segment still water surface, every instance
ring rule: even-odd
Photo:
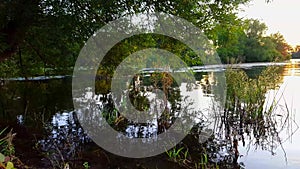
[[[92,142],[84,133],[77,121],[73,107],[71,85],[71,78],[59,78],[55,79],[51,79],[24,81],[14,79],[7,81],[1,86],[0,101],[0,127],[3,128],[7,126],[13,127],[17,135],[15,142],[17,153],[24,162],[32,165],[36,164],[37,168],[45,166],[56,166],[54,159],[61,159],[61,155],[65,161],[72,161],[75,154],[82,153],[83,158],[81,162],[88,161],[97,163],[97,157],[90,157],[83,155],[92,150],[88,147]],[[300,68],[296,65],[284,65],[282,71],[281,76],[283,77],[278,89],[269,91],[266,97],[270,100],[276,95],[278,102],[278,107],[276,110],[279,119],[278,123],[283,123],[279,118],[288,116],[283,129],[279,131],[279,139],[273,149],[262,150],[262,147],[255,144],[251,138],[246,139],[246,145],[239,144],[239,151],[242,156],[238,161],[245,164],[245,168],[300,168],[300,132],[297,127],[300,123]],[[211,76],[211,73],[197,73],[195,78],[201,82],[207,82]],[[252,67],[246,66],[249,76],[253,76],[262,70],[262,66],[258,67]],[[201,95],[209,97],[210,91],[204,86],[197,89]],[[101,102],[108,105],[108,101],[104,98]],[[46,152],[52,152],[46,156]],[[288,106],[289,113],[286,112]]]
[[[299,65],[287,65],[283,68],[282,77],[283,75],[283,80],[278,90],[274,90],[270,91],[267,95],[267,99],[274,98],[272,97],[276,95],[279,107],[276,111],[277,114],[282,114],[286,112],[286,107],[287,105],[289,112],[290,110],[288,124],[279,134],[282,141],[282,146],[278,146],[274,151],[274,155],[268,151],[264,151],[260,149],[256,149],[253,143],[250,144],[250,147],[246,147],[240,146],[240,152],[245,155],[239,160],[245,163],[246,168],[258,168],[291,169],[296,169],[300,168],[300,130],[297,128],[300,123],[300,70]]]

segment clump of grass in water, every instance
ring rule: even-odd
[[[255,79],[249,78],[245,72],[241,70],[228,69],[226,72],[227,86],[227,93],[226,106],[225,111],[230,114],[240,114],[244,117],[250,122],[257,119],[263,118],[264,115],[269,115],[265,112],[272,112],[272,110],[264,110],[264,107],[266,99],[266,94],[268,90],[277,88],[281,78],[278,74],[279,67],[268,67]]]
[[[221,123],[216,130],[216,134],[203,144],[187,142],[192,153],[191,158],[194,163],[198,157],[198,161],[193,168],[240,168],[244,166],[242,163],[238,163],[238,159],[240,156],[238,149],[239,142],[242,141],[244,146],[245,146],[244,134],[250,135],[249,147],[253,142],[257,149],[260,147],[264,150],[269,151],[273,154],[277,147],[273,145],[281,146],[282,143],[278,131],[279,126],[277,124],[279,120],[275,118],[276,114],[275,111],[278,104],[273,97],[271,104],[271,106],[267,107],[267,103],[266,95],[270,90],[278,88],[281,80],[279,72],[280,67],[268,67],[261,72],[261,74],[254,79],[248,77],[248,75],[243,70],[229,69],[226,71],[227,89],[227,95],[226,106],[223,113]],[[169,157],[173,155],[172,151],[167,153]],[[197,136],[197,132],[191,135]],[[206,151],[200,151],[201,147]],[[194,147],[194,151],[191,146],[192,144]],[[194,156],[197,151],[198,155]]]
[[[273,97],[271,104],[267,103],[266,95],[268,91],[278,88],[282,77],[279,74],[279,67],[272,66],[266,68],[257,78],[253,79],[248,77],[246,73],[242,70],[229,69],[226,71],[227,87],[227,96],[224,114],[222,119],[223,131],[221,131],[232,145],[231,148],[235,156],[234,161],[236,163],[239,156],[237,145],[238,141],[242,140],[244,147],[245,145],[244,134],[253,135],[252,140],[249,140],[250,144],[253,140],[256,147],[256,148],[260,147],[264,150],[270,151],[273,155],[276,148],[271,145],[278,145],[282,147],[282,142],[279,137],[278,128],[278,119],[275,118],[276,114],[276,107],[278,107],[278,103]],[[286,113],[290,113],[286,105]],[[284,121],[287,119],[281,119]],[[286,118],[288,118],[287,114]]]

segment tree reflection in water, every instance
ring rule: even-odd
[[[268,151],[273,155],[275,155],[276,150],[279,146],[284,150],[282,144],[285,139],[280,137],[279,133],[290,128],[295,122],[292,118],[292,111],[291,113],[286,105],[278,105],[279,101],[274,98],[266,98],[268,92],[275,92],[282,80],[280,74],[280,67],[268,67],[255,79],[249,78],[247,74],[241,70],[228,69],[226,73],[227,79],[227,93],[226,104],[219,128],[216,132],[215,139],[221,142],[224,146],[228,153],[225,157],[228,156],[229,162],[237,163],[239,157],[246,154],[240,154],[238,150],[238,145],[247,146],[248,151],[252,145],[257,149]],[[275,93],[275,95],[281,95],[280,99],[284,99],[282,97],[282,93]],[[222,147],[221,144],[217,145]]]
[[[213,168],[218,164],[220,168],[238,168],[243,164],[239,162],[239,157],[243,155],[239,151],[239,146],[254,147],[275,154],[278,147],[283,149],[282,144],[287,138],[280,137],[280,133],[291,129],[290,136],[296,130],[289,128],[296,123],[292,118],[292,114],[286,105],[279,105],[277,100],[266,97],[269,92],[275,92],[278,97],[282,93],[276,93],[276,89],[281,82],[280,69],[275,67],[268,67],[258,76],[254,78],[249,78],[246,73],[240,70],[229,69],[226,73],[227,83],[227,93],[226,106],[222,110],[218,106],[220,101],[213,91],[218,82],[213,73],[204,73],[199,76],[194,84],[185,84],[189,90],[198,91],[215,106],[211,110],[217,111],[209,115],[219,115],[219,118],[215,118],[214,135],[208,135],[209,139],[202,143],[201,136],[206,132],[207,120],[212,116],[207,116],[206,112],[195,112],[189,115],[189,120],[197,119],[191,131],[180,144],[176,145],[175,149],[183,148],[181,152],[188,152],[187,157],[181,156],[182,160],[173,160],[183,168],[195,168],[195,163],[201,163],[206,156],[209,160],[205,166]],[[16,100],[2,100],[1,105],[3,110],[2,117],[6,116],[8,110],[4,107],[13,107],[9,116],[17,115],[21,125],[36,124],[35,128],[41,132],[45,126],[44,135],[37,138],[36,149],[44,154],[52,162],[52,166],[60,167],[67,162],[84,162],[80,154],[86,151],[86,145],[92,143],[81,127],[74,112],[67,105],[71,105],[69,96],[62,95],[67,89],[58,87],[59,81],[55,81],[53,85],[39,84],[29,85],[25,88],[7,84],[2,88],[10,98],[16,98]],[[130,99],[137,109],[142,110],[154,111],[154,107],[150,107],[149,94],[155,93],[155,87],[167,93],[167,97],[157,101],[160,108],[163,112],[159,115],[154,116],[154,120],[147,123],[138,123],[133,120],[129,120],[124,117],[115,109],[108,89],[110,85],[109,80],[96,80],[96,95],[91,98],[96,102],[95,114],[89,118],[92,122],[95,118],[104,119],[115,129],[121,132],[127,138],[146,138],[150,141],[156,139],[159,134],[167,130],[176,120],[177,111],[181,108],[179,102],[183,100],[190,101],[188,97],[182,97],[177,83],[170,83],[173,79],[161,79],[171,77],[158,75],[153,79],[140,77],[140,87],[132,85]],[[22,106],[18,106],[14,103],[22,103]],[[57,100],[58,104],[50,101]],[[21,133],[17,133],[20,138]]]
[[[227,83],[227,97],[225,106],[222,110],[217,106],[213,110],[221,112],[219,118],[215,117],[216,123],[214,130],[214,135],[210,136],[209,140],[203,143],[200,141],[201,137],[205,132],[206,120],[203,115],[198,120],[189,134],[180,144],[175,147],[182,148],[189,151],[188,160],[181,164],[184,167],[189,168],[199,161],[203,156],[207,156],[209,160],[207,165],[213,167],[216,163],[222,167],[231,168],[237,168],[244,163],[238,163],[239,157],[246,154],[239,154],[239,145],[250,147],[254,146],[258,149],[269,151],[274,155],[277,148],[282,147],[283,139],[279,137],[279,133],[288,128],[291,123],[289,121],[293,122],[288,108],[277,104],[279,102],[273,98],[266,99],[266,95],[268,91],[276,89],[281,81],[280,71],[278,67],[269,67],[262,71],[260,75],[255,78],[249,78],[247,74],[241,70],[228,69],[226,73]],[[165,131],[173,124],[176,119],[176,109],[178,109],[178,102],[183,99],[175,84],[168,82],[168,86],[164,86],[164,79],[159,79],[159,82],[154,85],[149,85],[149,79],[138,79],[145,83],[140,89],[132,85],[130,98],[132,103],[140,110],[154,110],[149,107],[149,102],[145,93],[153,92],[153,89],[158,88],[167,93],[167,98],[165,98],[168,103],[160,116],[156,116],[155,120],[146,124],[141,124],[128,120],[117,112],[112,106],[111,101],[108,101],[106,105],[102,106],[102,112],[105,118],[113,128],[123,133],[130,138],[146,138],[157,137],[157,135]],[[212,72],[202,76],[200,80],[194,84],[190,84],[190,90],[202,90],[204,96],[212,99],[214,104],[219,105],[218,100],[214,100],[215,93],[213,93],[214,86],[218,83]],[[190,119],[195,119],[196,115],[191,115]],[[279,115],[277,109],[283,109]],[[213,113],[215,116],[219,113]]]

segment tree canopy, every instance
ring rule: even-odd
[[[219,55],[224,63],[227,63],[232,61],[247,62],[258,62],[277,61],[281,61],[286,60],[290,58],[290,52],[292,49],[290,45],[288,45],[283,36],[279,33],[272,34],[266,37],[267,26],[263,23],[256,19],[244,19],[246,20],[237,19],[236,22],[226,29],[224,29],[224,25],[220,25],[215,29],[217,36],[215,43],[216,44]]]
[[[89,37],[96,31],[107,23],[128,14],[132,14],[140,12],[163,12],[175,15],[186,19],[204,31],[208,38],[213,41],[224,63],[227,58],[242,58],[243,61],[268,61],[276,58],[279,53],[285,57],[287,45],[281,34],[275,34],[268,38],[262,37],[267,26],[255,20],[249,20],[243,21],[236,16],[236,12],[241,4],[245,4],[252,0],[236,0],[232,1],[224,0],[201,0],[197,1],[191,0],[176,0],[172,1],[166,0],[155,1],[137,0],[113,0],[111,1],[101,0],[34,0],[30,1],[22,0],[4,0],[0,2],[0,61],[10,65],[7,69],[11,68],[17,73],[34,75],[49,69],[60,73],[73,66],[81,48]],[[160,37],[156,36],[155,38],[145,37],[142,38],[150,40],[143,43],[144,47],[149,46],[153,46],[154,40],[169,43],[182,50],[176,53],[186,60],[189,65],[198,65],[202,62],[195,59],[193,53],[189,52],[186,48],[180,47],[180,42],[175,43],[171,40],[165,37]],[[123,42],[123,47],[115,49],[124,54],[129,54],[135,50],[130,49],[129,40]],[[255,47],[267,49],[263,52]]]

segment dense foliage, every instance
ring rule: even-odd
[[[204,31],[207,36],[213,41],[223,62],[237,59],[241,61],[251,62],[256,61],[272,61],[276,59],[286,59],[288,56],[287,49],[289,48],[281,34],[277,34],[265,37],[263,33],[266,29],[265,25],[255,20],[242,20],[238,18],[236,13],[240,5],[247,3],[252,0],[236,0],[232,1],[224,0],[199,0],[201,1],[187,0],[183,1],[179,0],[171,1],[167,0],[157,1],[133,0],[116,0],[112,1],[94,0],[34,0],[29,2],[25,0],[4,0],[0,2],[0,51],[1,77],[6,76],[30,76],[46,74],[63,74],[70,73],[80,50],[86,40],[97,30],[107,23],[128,14],[157,11],[172,14],[186,19],[194,24]],[[190,52],[179,42],[174,42],[166,37],[152,38],[146,35],[141,40],[146,40],[142,44],[136,43],[140,46],[136,49],[155,46],[156,48],[159,40],[166,42],[165,49],[172,48],[177,50],[176,54],[180,55],[190,66],[202,64],[200,60],[196,60],[194,54]],[[130,40],[122,43],[113,52],[122,53],[121,61],[126,55],[136,51]]]
[[[219,55],[224,63],[239,62],[257,62],[280,61],[287,60],[290,56],[290,52],[292,49],[290,45],[288,45],[283,36],[279,33],[271,34],[270,36],[266,36],[267,26],[263,23],[258,20],[254,19],[248,19],[244,20],[236,19],[234,23],[229,25],[225,30],[223,24],[218,25],[215,29],[215,43],[218,47],[217,50]]]

